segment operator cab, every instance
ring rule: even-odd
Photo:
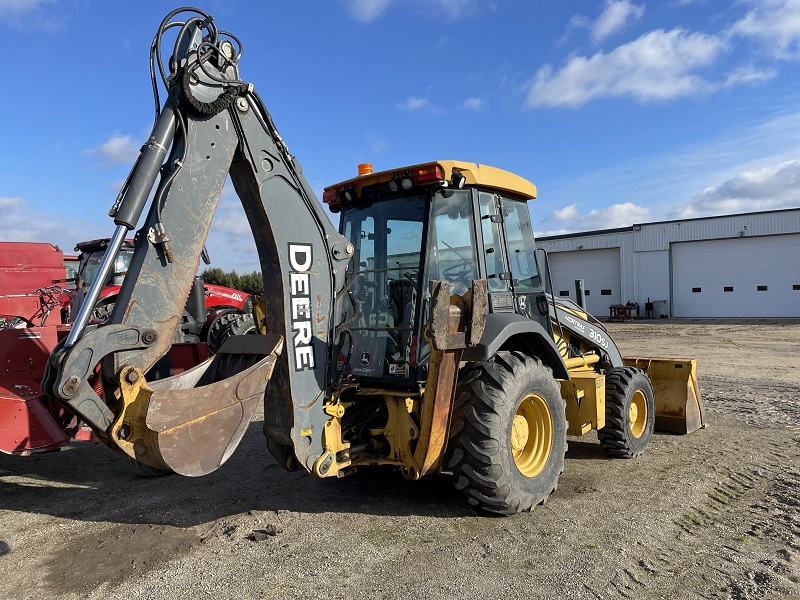
[[[78,258],[77,278],[81,287],[89,288],[94,279],[104,255],[109,241],[107,238],[78,243],[74,250],[81,253]],[[116,257],[113,271],[108,281],[103,285],[121,285],[132,259],[134,248],[133,240],[125,240],[121,249]]]
[[[542,283],[536,263],[534,234],[526,201],[536,197],[536,186],[517,175],[491,167],[456,161],[439,161],[374,173],[369,165],[359,165],[360,176],[325,188],[324,199],[332,211],[341,213],[340,232],[355,245],[355,252],[347,279],[352,282],[345,298],[342,319],[353,336],[350,349],[345,341],[339,367],[358,380],[405,384],[425,381],[430,348],[422,330],[429,317],[431,280],[448,280],[453,295],[465,295],[476,278],[488,281],[488,312],[517,313],[538,321],[549,332],[551,327]]]

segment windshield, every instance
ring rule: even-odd
[[[83,287],[88,287],[92,284],[104,255],[104,250],[98,250],[83,256],[81,260],[82,265],[80,269],[79,278]],[[114,271],[110,280],[104,285],[121,285],[124,275],[127,271],[133,255],[133,249],[122,249],[115,260]]]
[[[344,320],[348,321],[353,340],[349,366],[353,374],[367,377],[408,376],[417,303],[417,291],[423,242],[423,223],[426,207],[426,195],[413,196],[381,201],[365,207],[346,209],[342,214],[342,233],[356,246],[350,276],[355,278],[350,290],[350,300],[345,300]]]

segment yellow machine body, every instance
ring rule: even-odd
[[[568,321],[559,321],[554,317],[554,337],[570,374],[570,380],[561,382],[563,396],[566,400],[570,435],[581,435],[592,429],[602,429],[605,419],[605,381],[599,371],[607,371],[618,364],[610,364],[597,345],[575,334],[562,325]],[[705,410],[700,393],[697,375],[697,359],[675,358],[622,357],[623,364],[644,371],[652,383],[655,403],[655,430],[676,433],[690,433],[706,426]],[[557,301],[558,312],[601,326],[585,311],[576,305]]]

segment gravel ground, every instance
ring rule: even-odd
[[[564,476],[549,502],[530,513],[509,517],[485,516],[466,505],[445,475],[411,483],[387,471],[364,472],[339,480],[316,480],[305,474],[284,472],[268,455],[258,421],[253,423],[239,450],[223,468],[206,478],[138,479],[111,451],[93,442],[78,443],[64,451],[25,458],[0,455],[0,598],[223,598],[468,598],[729,598],[733,599],[800,598],[800,361],[796,354],[799,322],[703,322],[670,320],[608,325],[612,336],[626,355],[699,357],[700,385],[707,406],[708,428],[687,436],[656,434],[644,456],[631,460],[608,459],[593,434],[570,439]]]

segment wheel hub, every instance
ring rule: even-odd
[[[531,394],[521,401],[511,423],[510,444],[512,453],[515,463],[521,474],[527,477],[534,477],[540,474],[545,468],[549,460],[552,450],[554,433],[552,417],[546,401],[538,395]]]
[[[645,430],[647,421],[647,402],[646,397],[641,390],[636,390],[630,404],[628,417],[629,421],[629,428],[632,435],[636,438],[640,438],[643,434]]]
[[[523,449],[528,441],[530,432],[528,424],[524,416],[518,414],[513,418],[512,431],[512,448],[516,454]]]

